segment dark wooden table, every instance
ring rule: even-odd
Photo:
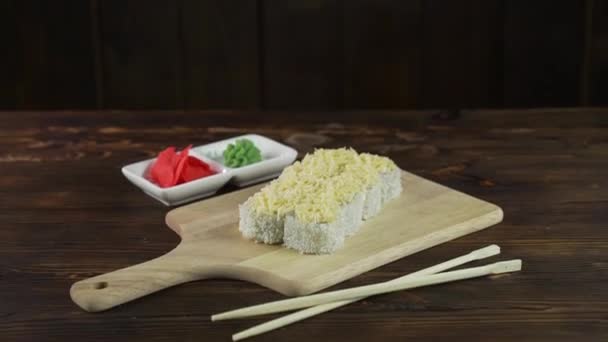
[[[150,157],[167,145],[201,144],[243,133],[257,132],[285,142],[305,154],[317,146],[332,147],[345,146],[389,156],[404,169],[500,205],[505,210],[504,222],[487,230],[432,248],[349,280],[335,288],[366,284],[391,279],[492,243],[503,247],[501,258],[523,258],[524,270],[520,273],[466,281],[377,296],[251,340],[262,341],[499,340],[608,341],[608,109],[538,109],[534,110],[300,113],[176,112],[84,112],[0,113],[0,341],[72,340],[77,341],[228,341],[231,334],[261,322],[266,318],[210,323],[211,313],[282,298],[276,293],[256,285],[230,280],[209,280],[182,285],[102,313],[86,313],[71,302],[68,291],[72,282],[153,258],[170,250],[178,241],[177,236],[163,225],[166,208],[126,181],[120,173],[121,165]]]

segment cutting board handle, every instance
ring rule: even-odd
[[[184,258],[178,248],[158,258],[139,264],[97,276],[74,283],[70,290],[70,295],[73,301],[84,310],[90,312],[102,311],[172,286],[187,282],[207,278],[206,266],[199,264],[197,269],[183,267]]]

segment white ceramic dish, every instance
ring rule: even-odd
[[[277,177],[285,167],[293,163],[297,156],[296,150],[264,136],[253,134],[249,134],[195,147],[190,150],[190,155],[206,162],[215,170],[217,174],[171,187],[162,188],[145,178],[144,174],[148,168],[156,159],[149,159],[124,166],[121,171],[127,179],[150,196],[167,205],[177,205],[213,195],[229,181],[239,186],[244,186]],[[262,161],[239,168],[229,168],[223,164],[222,152],[230,143],[243,138],[251,140],[262,152]]]

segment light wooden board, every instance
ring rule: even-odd
[[[347,239],[344,248],[331,255],[303,255],[283,247],[255,243],[243,238],[238,230],[238,206],[264,185],[259,185],[174,209],[167,214],[166,223],[183,239],[173,251],[144,263],[77,282],[72,287],[70,293],[74,302],[87,311],[101,311],[174,285],[190,281],[209,278],[235,278],[257,283],[289,296],[302,295],[315,292],[400,258],[490,226],[501,221],[503,216],[502,210],[497,206],[427,180],[404,171],[402,177],[404,191],[400,197],[388,203],[377,217],[365,222],[357,234]]]

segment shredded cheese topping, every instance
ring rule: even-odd
[[[358,194],[379,182],[380,173],[394,170],[397,166],[388,158],[366,153],[358,153],[352,149],[342,148],[338,149],[318,149],[312,154],[307,154],[302,161],[285,168],[280,177],[263,188],[252,197],[252,207],[256,212],[281,217],[293,212],[300,221],[310,223],[333,222],[336,218],[339,210],[342,205],[351,201]]]

